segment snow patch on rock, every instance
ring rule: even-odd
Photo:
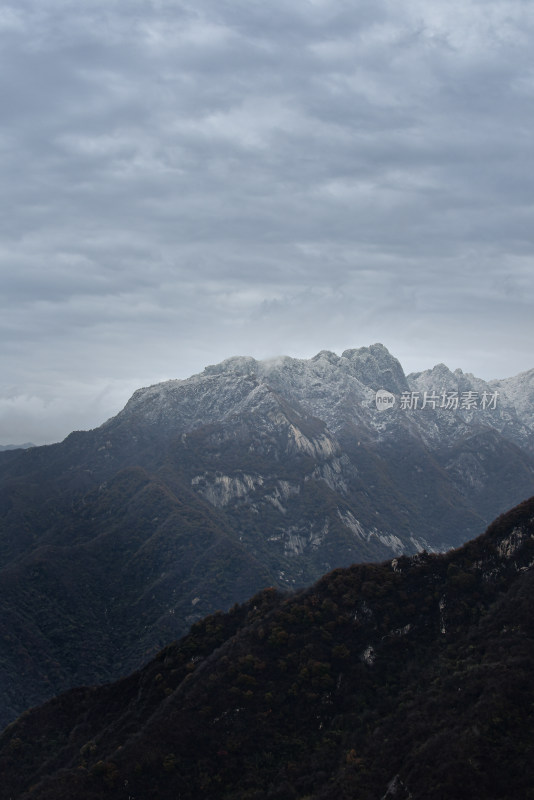
[[[220,508],[225,506],[235,499],[246,499],[248,495],[259,487],[263,485],[264,480],[261,476],[255,475],[250,475],[244,473],[238,476],[230,476],[222,474],[218,474],[210,478],[205,475],[200,475],[193,477],[191,483],[198,493],[214,506]]]
[[[350,510],[343,511],[338,508],[337,512],[339,517],[344,525],[361,539],[368,542],[374,538],[378,540],[397,555],[401,555],[404,552],[405,548],[400,538],[393,534],[384,533],[375,528],[367,531],[360,522],[354,516]]]

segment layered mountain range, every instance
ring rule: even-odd
[[[118,415],[94,430],[74,432],[58,445],[0,452],[0,696],[0,722],[6,723],[26,708],[71,686],[114,679],[136,668],[205,615],[243,601],[267,585],[283,589],[306,586],[334,567],[456,547],[482,532],[492,518],[534,493],[534,369],[508,380],[487,382],[441,364],[426,372],[406,376],[399,362],[380,344],[336,354],[324,351],[309,360],[232,358],[186,380],[173,380],[137,391]]]
[[[145,668],[112,685],[76,688],[21,716],[0,735],[0,800],[102,800],[107,797],[128,800],[372,800],[468,800],[514,800],[531,797],[534,780],[534,747],[532,662],[534,657],[534,498],[499,518],[481,537],[445,555],[424,553],[334,570],[309,588],[289,594],[266,589],[242,605],[197,622],[186,637],[162,650]]]

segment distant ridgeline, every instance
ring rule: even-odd
[[[441,364],[426,372],[406,376],[399,362],[380,344],[336,354],[324,350],[311,360],[232,358],[186,380],[173,380],[137,391],[118,415],[93,431],[71,433],[61,444],[0,452],[0,725],[5,725],[23,711],[71,687],[114,680],[148,662],[164,646],[187,633],[191,625],[218,610],[226,610],[268,586],[283,590],[308,586],[333,568],[400,557],[422,551],[443,552],[479,535],[493,518],[534,493],[534,370],[503,381],[485,382]]]
[[[267,588],[244,604],[200,620],[182,640],[163,649],[145,668],[109,686],[74,689],[23,716],[0,736],[0,800],[101,800],[105,798],[152,798],[160,800],[303,800],[374,799],[513,800],[534,796],[534,680],[534,497],[498,519],[481,537],[447,554],[400,556],[381,564],[365,564],[334,570],[312,586],[289,595]]]

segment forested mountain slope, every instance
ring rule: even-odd
[[[534,684],[531,677],[534,652],[534,497],[495,521],[481,537],[445,555],[422,554],[332,571],[311,587],[289,595],[266,589],[245,604],[197,622],[185,638],[167,647],[142,670],[108,687],[75,689],[22,716],[0,737],[0,798],[43,800],[118,798],[232,800],[369,800],[377,798],[512,800],[534,796]]]

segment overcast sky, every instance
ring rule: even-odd
[[[187,376],[232,355],[310,357],[323,348],[336,351],[382,341],[410,372],[441,362],[488,379],[507,377],[534,367],[534,2],[523,0],[142,0],[3,0],[0,9],[0,214],[1,335],[0,444],[57,441],[74,429],[92,428],[119,411],[135,388],[170,378]]]

